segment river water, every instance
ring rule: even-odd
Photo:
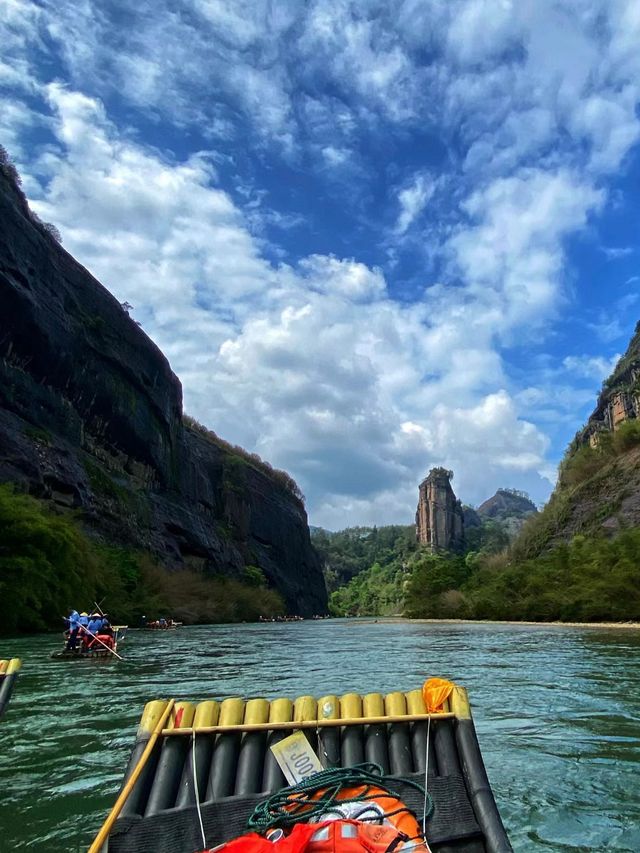
[[[144,703],[153,698],[172,697],[195,700],[233,695],[265,696],[408,690],[420,687],[426,676],[437,675],[452,679],[468,688],[484,759],[505,825],[516,851],[640,851],[640,631],[621,629],[347,620],[313,622],[197,627],[165,632],[131,632],[120,650],[127,661],[113,664],[54,661],[48,658],[58,639],[49,635],[0,641],[0,657],[21,656],[24,665],[11,702],[0,726],[0,851],[37,850],[46,853],[73,853],[86,849],[116,796]]]

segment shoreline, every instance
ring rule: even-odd
[[[481,620],[459,619],[414,618],[395,616],[388,617],[361,617],[362,621],[394,623],[425,624],[458,624],[523,626],[544,628],[548,627],[569,628],[587,628],[635,630],[640,630],[640,622],[569,622],[551,621],[547,622],[510,620]]]

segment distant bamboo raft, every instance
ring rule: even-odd
[[[0,660],[0,718],[2,717],[13,691],[21,665],[21,660],[17,658],[5,660]]]

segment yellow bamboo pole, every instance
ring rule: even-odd
[[[132,789],[147,761],[159,736],[163,733],[163,728],[175,704],[175,699],[170,699],[151,736],[137,764],[115,803],[111,811],[89,849],[88,853],[99,853]]]
[[[429,720],[448,719],[454,718],[456,714],[449,712],[432,713],[380,716],[361,718],[306,720],[249,724],[243,724],[207,726],[195,728],[165,729],[161,732],[163,736],[202,734],[234,733],[265,731],[311,729],[330,727],[395,723],[402,722],[406,723]]]

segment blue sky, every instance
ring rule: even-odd
[[[588,416],[603,379],[624,349],[640,314],[638,216],[639,175],[640,6],[632,0],[449,0],[270,2],[87,0],[7,0],[0,10],[0,140],[14,157],[34,210],[60,228],[64,245],[124,303],[165,353],[183,382],[186,410],[222,435],[292,473],[305,493],[311,523],[335,529],[357,523],[410,523],[420,481],[432,465],[446,465],[455,471],[454,488],[463,501],[477,505],[502,485],[526,489],[538,503],[548,498],[565,445]]]

